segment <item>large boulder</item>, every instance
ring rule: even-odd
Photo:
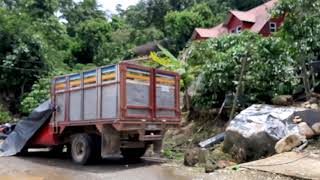
[[[284,137],[290,134],[298,134],[299,130],[298,125],[293,122],[294,117],[298,116],[311,127],[317,122],[320,122],[320,113],[309,109],[288,107],[279,107],[267,105],[253,105],[243,111],[234,118],[227,127],[225,137],[223,149],[226,152],[231,154],[238,162],[242,162],[254,160],[271,155],[275,154],[275,144]]]

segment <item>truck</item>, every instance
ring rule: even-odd
[[[98,158],[110,157],[121,154],[125,159],[138,159],[145,154],[147,148],[152,145],[155,154],[160,152],[165,132],[171,128],[178,128],[180,124],[179,85],[180,77],[177,73],[128,63],[120,63],[120,64],[104,66],[89,71],[56,77],[52,80],[51,95],[51,104],[54,110],[50,119],[47,123],[43,125],[27,144],[25,148],[42,147],[48,147],[53,150],[57,151],[61,151],[63,147],[68,149],[74,162],[83,165],[92,162]]]

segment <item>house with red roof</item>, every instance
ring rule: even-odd
[[[278,0],[272,0],[263,4],[252,9],[247,11],[243,11],[231,10],[229,16],[224,23],[218,25],[212,28],[196,28],[192,36],[192,40],[201,40],[210,38],[214,38],[222,36],[226,34],[236,33],[240,33],[244,30],[247,30],[258,33],[264,36],[268,36],[277,31],[284,21],[284,16],[275,18],[271,16],[270,11],[276,5]]]

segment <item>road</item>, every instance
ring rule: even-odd
[[[157,160],[148,160],[144,159],[137,163],[128,163],[124,160],[122,158],[106,159],[94,165],[85,166],[75,165],[70,158],[65,155],[55,156],[47,152],[31,152],[27,156],[19,157],[15,156],[11,157],[0,157],[0,180],[6,179],[39,180],[43,179],[48,180],[78,180],[82,179],[89,180],[101,179],[108,180],[116,179],[125,180],[129,179],[132,180],[172,180],[170,179],[178,180],[197,179],[197,177],[192,177],[188,175],[177,175],[176,170],[166,163],[161,162]]]
[[[0,180],[83,180],[159,180],[228,180],[232,179],[237,180],[241,179],[254,180],[258,179],[265,180],[290,180],[291,178],[255,171],[249,171],[245,170],[239,171],[226,170],[218,171],[209,175],[203,173],[203,168],[188,168],[178,164],[169,162],[165,162],[153,159],[153,160],[146,158],[137,163],[128,163],[121,158],[106,159],[93,165],[85,166],[75,165],[66,154],[62,155],[56,156],[47,152],[32,152],[26,156],[20,157],[16,156],[10,157],[0,157]]]

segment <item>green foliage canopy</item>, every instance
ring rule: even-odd
[[[228,92],[234,92],[240,72],[242,61],[246,58],[249,63],[246,70],[246,74],[244,82],[244,88],[243,97],[248,103],[257,102],[269,102],[274,95],[285,94],[291,94],[294,88],[299,82],[295,69],[295,63],[290,54],[290,46],[279,38],[275,37],[264,38],[259,35],[247,32],[245,32],[240,35],[232,35],[200,42],[195,45],[195,49],[190,56],[189,63],[194,66],[201,66],[202,72],[199,76],[201,82],[194,100],[195,104],[207,107],[212,107],[220,105],[224,100]]]

